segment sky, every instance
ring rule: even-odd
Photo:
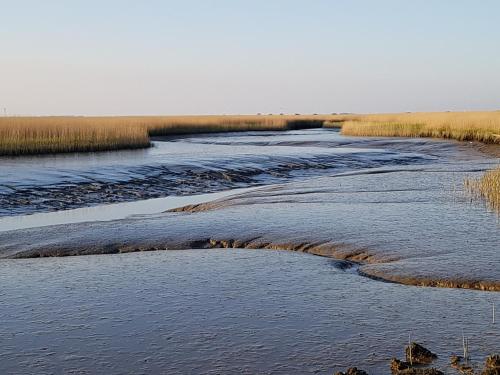
[[[0,109],[10,115],[163,115],[188,114],[316,113],[351,112],[357,113],[500,109],[500,1],[494,0],[215,0],[138,1],[118,0],[0,0]]]

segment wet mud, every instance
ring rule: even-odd
[[[123,151],[112,153],[80,154],[14,158],[0,158],[0,216],[18,215],[72,209],[97,205],[132,201],[176,195],[191,195],[244,187],[281,183],[320,175],[387,166],[427,164],[440,158],[456,155],[456,148],[453,144],[429,140],[395,140],[352,138],[340,136],[337,130],[316,129],[305,131],[274,132],[212,135],[160,138],[151,150]]]
[[[463,177],[487,168],[490,164],[483,161],[469,163],[457,162],[422,166],[373,169],[346,173],[256,189],[250,192],[211,202],[168,211],[160,214],[99,223],[81,223],[3,232],[0,237],[0,258],[21,258],[94,254],[106,254],[169,249],[213,248],[280,249],[304,252],[356,263],[359,274],[376,279],[411,285],[464,288],[492,291],[500,291],[499,247],[500,231],[495,214],[487,211],[483,205],[472,202],[461,188]]]
[[[498,353],[500,334],[497,324],[491,323],[491,305],[500,303],[500,294],[461,289],[422,288],[374,281],[360,276],[346,262],[295,252],[274,250],[260,251],[222,249],[163,251],[126,254],[35,259],[3,259],[0,274],[1,324],[0,372],[8,374],[83,373],[103,373],[114,375],[129,373],[208,374],[333,374],[354,366],[372,375],[389,375],[391,358],[404,359],[408,335],[439,356],[428,367],[433,367],[448,375],[456,375],[456,371],[449,363],[450,354],[461,353],[463,333],[470,339],[470,351],[473,362],[481,371],[489,354]]]
[[[478,176],[499,163],[494,153],[471,144],[422,139],[348,138],[335,131],[318,130],[161,138],[151,150],[105,154],[10,159],[0,158],[0,217],[19,220],[15,230],[0,230],[0,276],[1,324],[0,373],[207,373],[331,374],[356,365],[346,373],[389,374],[391,358],[404,358],[393,365],[400,374],[456,374],[456,368],[449,360],[451,353],[460,353],[464,334],[470,338],[475,370],[487,374],[498,372],[498,357],[485,358],[499,349],[498,323],[492,324],[491,308],[500,303],[500,292],[500,227],[498,216],[463,190],[463,179]],[[159,200],[140,215],[123,216],[95,221],[96,213],[80,212],[77,220],[64,209],[93,206],[109,212],[117,209],[105,203],[136,201],[169,195],[184,195],[259,185],[212,201],[201,197],[179,205]],[[439,355],[423,368],[409,368],[404,346],[410,335]],[[63,224],[40,227],[26,219],[36,212],[38,222],[53,220],[52,214]],[[430,360],[429,353],[414,346],[411,353]],[[447,289],[414,287],[433,286]]]

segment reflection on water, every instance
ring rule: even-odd
[[[246,192],[253,188],[242,188],[225,191],[215,193],[201,194],[189,196],[172,196],[168,197],[104,205],[52,212],[45,212],[28,215],[10,216],[0,217],[0,232],[14,230],[54,225],[98,221],[106,221],[122,219],[132,216],[157,214],[172,209],[188,205],[203,203],[229,196]]]
[[[449,354],[461,351],[462,331],[469,336],[473,360],[482,361],[484,356],[500,348],[500,325],[491,325],[492,302],[500,306],[500,294],[462,290],[410,287],[374,281],[338,269],[330,259],[302,254],[277,251],[225,250],[188,250],[101,256],[4,261],[0,274],[1,325],[0,372],[5,374],[94,373],[118,374],[129,373],[203,374],[329,374],[353,364],[368,370],[372,374],[388,374],[390,357],[401,357],[408,334],[440,355],[436,366],[446,370]]]

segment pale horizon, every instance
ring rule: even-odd
[[[229,1],[153,1],[141,2],[107,1],[104,5],[96,1],[46,1],[42,3],[27,0],[2,5],[0,77],[0,114],[15,116],[73,115],[96,116],[152,115],[281,114],[371,113],[498,110],[500,106],[500,52],[496,47],[500,30],[496,17],[500,10],[500,3],[493,1],[381,1],[376,3],[368,1],[272,1],[233,2]]]

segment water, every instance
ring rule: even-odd
[[[500,221],[482,202],[472,201],[463,188],[463,178],[478,176],[499,163],[464,144],[434,140],[342,137],[337,131],[319,130],[205,135],[158,140],[153,149],[112,153],[50,156],[0,160],[0,259],[0,373],[17,374],[101,373],[232,374],[329,374],[355,364],[373,374],[388,374],[390,357],[401,357],[409,335],[441,356],[435,365],[449,373],[448,356],[461,351],[462,330],[470,337],[472,357],[478,364],[487,355],[500,350],[499,326],[491,324],[493,302],[500,308],[499,293],[460,289],[426,288],[401,284],[450,286],[500,291]],[[82,257],[15,259],[6,258],[109,253]],[[400,284],[373,280],[372,276]],[[184,210],[167,211],[188,204]],[[299,251],[259,250],[277,248]],[[225,250],[217,247],[247,248]],[[170,251],[134,252],[165,249]]]
[[[202,194],[230,189],[289,181],[327,173],[392,165],[403,165],[429,162],[436,159],[435,152],[437,143],[432,141],[410,140],[403,143],[396,141],[391,145],[384,141],[372,141],[343,137],[335,130],[318,129],[305,131],[250,133],[234,133],[171,139],[167,142],[155,142],[153,148],[146,150],[124,151],[108,153],[59,155],[15,158],[0,158],[0,216],[7,216],[85,207],[109,203],[126,202],[170,196]],[[454,148],[441,142],[438,149],[441,157]]]
[[[183,196],[171,196],[163,198],[148,199],[129,202],[102,205],[73,209],[63,210],[52,212],[43,212],[27,215],[5,216],[0,218],[0,232],[30,228],[36,228],[54,225],[86,222],[107,221],[122,219],[133,216],[148,215],[157,214],[169,210],[189,205],[204,203],[230,196],[236,194],[243,193],[251,190],[251,188],[241,188],[213,193]]]
[[[485,169],[495,164],[485,161],[460,161],[420,166],[388,167],[336,174],[262,188],[203,204],[184,212],[167,212],[151,216],[131,217],[121,220],[52,226],[3,232],[0,237],[0,257],[34,257],[38,256],[113,253],[140,250],[224,247],[277,248],[307,251],[362,262],[361,272],[389,280],[412,284],[435,285],[500,290],[500,227],[497,215],[487,210],[483,204],[472,202],[463,189],[463,179],[467,176],[477,176]]]
[[[493,350],[500,349],[500,325],[491,325],[491,307],[493,302],[500,306],[500,295],[465,290],[410,287],[373,281],[339,269],[333,260],[309,255],[279,251],[233,250],[191,250],[36,260],[5,260],[0,273],[1,324],[0,372],[12,374],[95,373],[117,374],[130,373],[203,374],[331,374],[354,363],[374,374],[388,374],[390,357],[401,357],[410,332],[414,339],[424,344],[440,356],[435,365],[446,370],[450,352],[460,352],[462,329],[470,337],[472,357],[479,362]]]

